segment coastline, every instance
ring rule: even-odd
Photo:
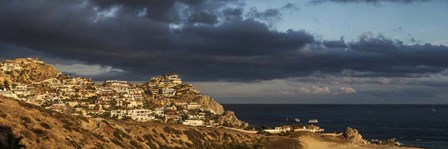
[[[284,125],[292,125],[297,123],[284,120],[288,115],[290,120],[297,117],[301,119],[303,125],[307,120],[315,118],[319,120],[319,126],[325,129],[325,133],[339,132],[347,127],[357,128],[364,138],[374,142],[378,140],[383,141],[392,138],[396,138],[402,145],[407,146],[424,148],[445,149],[447,145],[447,137],[445,132],[448,131],[446,125],[446,119],[448,106],[437,106],[437,112],[431,112],[432,106],[428,105],[346,105],[342,106],[336,105],[303,105],[299,104],[289,105],[262,105],[258,104],[250,105],[234,105],[224,104],[225,108],[236,112],[239,118],[255,126],[260,126],[272,127]],[[415,124],[409,126],[408,124]]]
[[[315,149],[329,148],[370,149],[382,148],[397,149],[417,149],[408,147],[391,147],[375,145],[361,145],[345,141],[344,138],[323,136],[319,134],[310,132],[296,132],[285,135],[271,135],[257,134],[231,129],[215,127],[201,127],[187,126],[179,124],[167,124],[152,122],[137,122],[121,120],[98,120],[67,115],[44,109],[10,98],[0,97],[0,122],[2,128],[9,128],[9,133],[19,136],[25,135],[22,141],[25,145],[32,148],[37,147],[51,146],[56,148],[79,147],[96,147],[99,145],[111,148],[135,148],[136,146],[143,147],[158,148],[162,147],[199,148],[205,148],[209,147],[218,148],[263,148],[267,149],[276,148],[292,148]],[[0,141],[6,135],[3,131],[0,136]],[[42,135],[46,137],[45,141],[41,139]],[[69,139],[60,136],[71,136]],[[25,119],[28,123],[22,123]]]

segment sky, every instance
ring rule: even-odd
[[[448,23],[448,1],[442,0],[260,0],[56,0],[42,0],[22,1],[0,0],[0,60],[22,57],[37,57],[55,66],[64,73],[92,78],[99,81],[110,79],[128,80],[135,82],[147,81],[153,76],[168,73],[178,73],[185,82],[191,83],[203,93],[211,96],[222,103],[279,103],[336,104],[448,104]]]

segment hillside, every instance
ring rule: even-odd
[[[131,119],[139,119],[143,121],[162,121],[168,123],[182,123],[190,119],[188,124],[193,123],[214,126],[223,124],[216,123],[226,111],[221,104],[211,97],[202,94],[190,84],[183,83],[180,77],[176,74],[171,74],[152,77],[148,82],[142,83],[130,83],[126,81],[116,80],[108,80],[103,83],[95,83],[92,79],[79,77],[72,77],[63,74],[53,66],[44,62],[37,58],[16,58],[18,59],[0,61],[0,94],[22,100],[42,107],[73,115],[81,115],[86,117],[103,118],[129,118],[130,113],[145,112],[145,116],[139,115],[134,115]],[[235,115],[225,114],[226,119],[233,122],[227,122],[225,126],[242,128],[248,126],[248,124],[239,120]]]
[[[20,59],[0,61],[0,148],[11,148],[23,146],[31,148],[302,148],[306,149],[319,148],[396,148],[394,147],[369,145],[355,129],[348,128],[342,135],[332,136],[324,136],[318,133],[304,132],[284,132],[276,135],[265,133],[256,134],[252,131],[245,130],[249,125],[237,118],[234,112],[225,110],[222,105],[211,97],[200,93],[193,85],[184,83],[177,74],[170,74],[153,77],[147,82],[138,84],[117,80],[108,80],[103,83],[96,83],[88,78],[65,76],[54,67],[36,58],[18,58]]]
[[[152,122],[140,123],[142,122],[108,120],[85,118],[68,115],[49,110],[13,99],[7,98],[0,96],[0,148],[4,148],[12,143],[16,145],[20,144],[30,148],[258,148],[311,149],[339,148],[342,149],[378,149],[382,148],[391,149],[409,149],[407,148],[364,144],[367,143],[359,140],[360,135],[356,133],[350,135],[346,133],[341,136],[323,136],[319,134],[308,132],[297,132],[279,135],[272,135],[252,134],[221,128],[194,127],[175,124],[167,124]],[[16,140],[21,137],[21,141]]]
[[[241,148],[257,148],[262,137],[258,135],[247,134],[229,130],[216,128],[194,127],[173,124],[151,123],[144,123],[128,121],[98,120],[71,116],[48,110],[32,105],[11,99],[0,97],[0,140],[5,141],[8,134],[12,134],[16,137],[23,136],[22,141],[23,145],[34,148],[44,148],[48,147],[55,148],[177,148]]]

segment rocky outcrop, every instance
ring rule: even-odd
[[[4,75],[0,75],[9,80],[16,83],[28,83],[39,82],[48,79],[57,77],[62,74],[53,66],[48,64],[43,63],[40,59],[35,58],[18,58],[18,59],[2,61],[1,60],[0,65],[4,66],[7,65],[12,66],[16,69],[13,71],[6,71],[2,72],[3,74]]]
[[[245,128],[249,126],[248,123],[245,122],[240,120],[236,117],[235,113],[231,111],[226,111],[225,113],[218,118],[218,123],[222,124],[223,126],[239,128]]]
[[[363,139],[362,135],[360,134],[359,134],[358,130],[348,127],[343,134],[344,139],[348,142],[355,144],[359,144],[360,145],[364,144],[368,144],[368,141]]]
[[[201,105],[202,108],[211,112],[218,115],[222,115],[224,113],[224,109],[222,105],[209,96],[205,96],[201,95],[196,98],[196,102]]]

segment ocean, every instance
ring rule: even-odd
[[[285,125],[297,124],[293,118],[299,118],[302,124],[307,124],[308,120],[313,119],[319,119],[318,125],[324,128],[326,132],[341,132],[348,127],[357,128],[366,140],[375,139],[385,140],[391,138],[395,138],[404,145],[420,147],[432,149],[448,149],[448,105],[434,105],[435,112],[432,105],[315,105],[293,104],[224,104],[226,110],[234,111],[238,118],[255,126],[268,126],[272,127],[276,126]]]

